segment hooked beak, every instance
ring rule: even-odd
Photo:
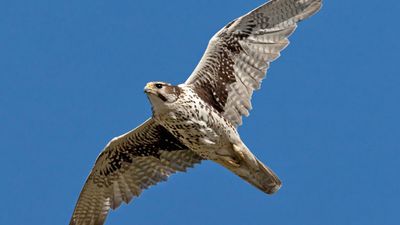
[[[155,94],[153,88],[153,84],[151,83],[147,83],[144,89],[144,92],[147,94],[151,93]]]

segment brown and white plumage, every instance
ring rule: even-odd
[[[143,124],[131,131],[112,140],[106,147],[99,156],[82,190],[73,214],[70,225],[91,224],[98,225],[103,224],[110,209],[116,209],[122,202],[129,203],[133,197],[139,196],[143,190],[161,181],[165,181],[169,175],[178,171],[182,172],[196,164],[201,162],[202,158],[192,151],[188,149],[183,145],[164,128],[153,121],[153,119],[149,119]]]
[[[281,182],[273,172],[256,158],[241,140],[236,128],[242,124],[242,115],[247,116],[252,107],[251,100],[253,92],[259,88],[270,64],[289,43],[288,38],[295,29],[298,22],[317,12],[321,6],[321,0],[272,0],[247,14],[233,21],[220,30],[210,41],[207,49],[199,64],[186,82],[178,86],[160,82],[149,83],[145,89],[153,108],[153,117],[135,129],[112,140],[100,154],[83,188],[71,219],[70,225],[99,225],[103,224],[110,209],[115,209],[123,202],[127,203],[150,186],[167,179],[169,175],[177,171],[183,171],[204,159],[210,159],[225,167],[266,193],[272,194],[280,188]]]
[[[242,115],[248,115],[252,107],[251,98],[254,90],[259,89],[262,81],[271,62],[280,56],[280,51],[284,49],[289,43],[288,38],[296,28],[298,22],[310,16],[319,10],[321,6],[321,0],[272,0],[241,17],[231,22],[217,33],[210,41],[207,49],[200,62],[185,84],[194,86],[195,90],[202,93],[201,97],[220,111],[233,124],[238,125],[242,124]]]

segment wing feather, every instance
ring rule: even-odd
[[[143,190],[162,181],[166,181],[169,176],[177,171],[183,171],[199,162],[203,159],[185,146],[175,138],[166,130],[151,119],[134,130],[112,140],[106,147],[99,156],[82,190],[69,225],[102,225],[104,222],[110,209],[117,209],[123,202],[128,203],[135,197],[140,195]]]
[[[237,126],[242,125],[242,115],[248,116],[251,109],[251,100],[253,92],[261,87],[261,83],[265,76],[271,62],[278,58],[281,52],[289,43],[288,38],[295,30],[298,22],[314,14],[320,9],[322,0],[272,0],[243,16],[231,22],[217,33],[210,41],[208,46],[199,64],[185,83],[192,86],[201,98],[220,112],[233,124]]]

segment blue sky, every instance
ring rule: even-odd
[[[277,225],[398,224],[399,176],[400,77],[398,70],[400,51],[398,24],[399,1],[384,1],[325,1],[323,9],[318,15],[302,23],[291,38],[291,44],[271,67],[262,89],[254,95],[254,109],[240,129],[243,140],[261,160],[273,168],[284,182],[282,189],[275,196],[267,196],[217,165],[206,162],[185,174],[173,175],[168,182],[151,188],[131,204],[111,213],[106,223],[116,225],[128,224],[151,225],[179,224],[186,225],[220,224],[243,225],[262,224]],[[14,225],[25,224],[46,225],[67,224],[83,184],[99,152],[111,138],[132,129],[151,115],[150,106],[142,90],[147,81],[162,80],[177,84],[184,81],[194,68],[204,51],[210,37],[225,24],[264,2],[260,0],[246,1],[242,0],[130,1],[81,0],[61,1],[45,0],[30,1],[0,1],[0,135],[2,155],[0,161],[2,175],[0,215],[0,224]]]

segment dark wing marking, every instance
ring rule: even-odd
[[[221,113],[233,124],[237,126],[242,125],[242,115],[248,116],[252,107],[251,102],[253,91],[259,89],[270,63],[274,60],[279,57],[280,53],[289,43],[288,38],[295,29],[298,22],[316,13],[321,7],[321,0],[272,0],[245,15],[231,22],[217,33],[210,41],[206,51],[198,65],[185,84],[191,85],[201,98]]]
[[[137,128],[123,135],[112,140],[98,157],[94,166],[82,190],[69,225],[102,225],[107,217],[110,208],[114,209],[120,206],[122,202],[129,203],[132,198],[139,195],[145,189],[161,181],[167,180],[168,176],[177,171],[183,171],[199,162],[203,159],[185,146],[165,129],[150,119]]]

